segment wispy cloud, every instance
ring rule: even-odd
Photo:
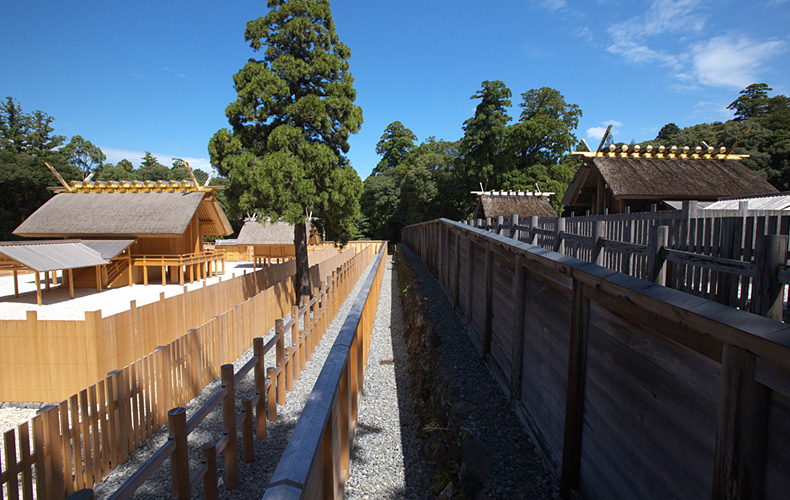
[[[127,159],[138,169],[145,154],[145,151],[139,151],[115,148],[105,147],[99,147],[107,157],[107,161],[114,164],[123,159]],[[151,154],[156,158],[159,163],[168,167],[171,167],[173,163],[172,158],[180,158],[189,163],[190,167],[194,169],[199,169],[210,173],[212,169],[209,158],[202,158],[184,157],[173,154],[152,153]]]
[[[594,148],[599,144],[609,125],[612,125],[611,135],[616,135],[619,131],[617,127],[621,127],[622,123],[615,120],[608,120],[602,123],[602,126],[591,127],[586,130],[586,138],[591,141],[590,146]]]
[[[171,68],[167,67],[162,67],[162,71],[172,74],[173,74],[181,78],[188,78],[188,76]]]
[[[754,40],[744,36],[738,38],[721,36],[692,46],[694,75],[701,84],[713,86],[726,86],[736,88],[743,88],[752,83],[756,83],[759,78],[758,74],[767,60],[787,50],[788,46],[786,42],[777,40],[762,42]]]
[[[530,0],[530,3],[538,7],[550,10],[559,10],[567,7],[567,0]]]

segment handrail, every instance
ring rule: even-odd
[[[387,246],[383,245],[333,345],[264,495],[263,500],[311,498],[324,498],[342,490],[342,474],[336,472],[348,469],[349,447],[355,431],[370,337],[380,290]],[[310,481],[311,474],[321,474],[326,481]],[[340,441],[339,450],[332,448],[332,440]],[[341,456],[334,456],[338,450]]]

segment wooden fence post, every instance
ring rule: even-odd
[[[174,440],[176,446],[171,458],[172,487],[178,499],[189,499],[191,494],[191,487],[189,470],[188,447],[188,437],[186,425],[186,409],[182,407],[177,407],[168,411],[168,420],[169,438]]]
[[[492,325],[493,285],[494,259],[494,254],[491,248],[491,243],[486,243],[485,268],[485,293],[484,324],[482,339],[483,360],[485,360],[490,352],[492,332]]]
[[[468,326],[471,322],[472,317],[473,293],[473,289],[472,289],[474,280],[473,265],[474,261],[473,257],[474,251],[474,242],[471,233],[467,233],[467,256],[466,260],[467,268],[467,285],[466,308],[466,323]]]
[[[276,421],[277,413],[277,408],[276,381],[275,376],[276,370],[273,368],[267,368],[267,378],[269,381],[269,386],[267,394],[267,417],[270,422]]]
[[[301,358],[299,332],[299,306],[291,306],[291,313],[292,322],[291,333],[291,343],[292,347],[291,356],[292,370],[293,380],[296,381],[300,380],[301,376]]]
[[[524,339],[524,318],[526,295],[526,274],[521,255],[517,253],[515,263],[515,273],[512,291],[514,299],[514,305],[513,328],[512,332],[513,346],[511,364],[510,387],[510,398],[512,403],[520,399],[522,376],[523,351]]]
[[[226,364],[221,366],[221,375],[222,387],[227,389],[227,393],[222,403],[223,423],[223,427],[228,439],[228,443],[224,451],[225,463],[226,486],[228,490],[235,490],[238,485],[238,457],[237,436],[235,402],[234,367],[232,364]]]
[[[648,274],[647,279],[662,286],[666,285],[666,262],[664,257],[663,250],[668,244],[668,226],[651,226],[649,231],[648,240],[648,268],[647,270]]]
[[[256,393],[258,397],[255,410],[256,432],[257,439],[261,439],[265,438],[267,434],[266,411],[266,401],[267,397],[266,388],[266,373],[264,363],[264,342],[262,337],[257,337],[253,339],[253,354],[259,358],[254,367],[254,384]]]
[[[63,461],[61,439],[60,435],[59,410],[56,405],[49,405],[38,412],[43,416],[44,424],[44,440],[49,452],[45,457],[45,478],[47,495],[46,498],[61,500],[65,498],[65,481],[63,469]]]
[[[285,374],[286,366],[284,340],[284,323],[282,319],[277,319],[275,322],[275,330],[278,337],[275,347],[276,349],[276,386],[277,404],[282,405],[286,405],[286,385]],[[273,379],[271,383],[275,383]]]
[[[252,399],[244,399],[242,402],[242,411],[244,414],[244,419],[242,425],[242,458],[245,463],[250,463],[254,461],[253,425],[252,421],[253,417],[252,403]]]
[[[562,238],[562,233],[565,232],[565,218],[559,216],[556,220],[554,240],[554,247],[553,249],[555,252],[564,253],[564,241]]]
[[[512,214],[510,221],[510,235],[509,235],[511,239],[520,240],[520,232],[517,228],[519,221],[519,214]]]
[[[539,224],[539,220],[538,216],[530,216],[530,244],[538,246],[538,233],[536,230]]]
[[[203,478],[203,492],[205,500],[214,500],[218,499],[217,468],[216,458],[217,452],[215,442],[203,444],[201,451],[201,456],[206,465],[206,473]]]
[[[591,239],[591,262],[597,265],[602,266],[604,262],[603,248],[603,244],[602,240],[605,235],[605,226],[603,221],[594,221]]]
[[[779,265],[784,265],[786,261],[788,242],[788,235],[764,235],[757,238],[755,255],[756,271],[753,287],[753,313],[782,322],[783,290],[783,285],[779,283],[777,274]]]
[[[765,458],[770,390],[755,380],[755,355],[745,350],[725,343],[722,353],[721,382],[716,442],[714,457],[713,488],[712,498],[721,499],[755,499],[762,498],[765,466]]]
[[[117,424],[119,441],[116,443],[119,448],[119,465],[128,462],[130,452],[129,445],[129,399],[128,390],[123,371],[121,370],[113,370],[108,374],[111,378],[114,391],[113,391],[117,404]],[[110,405],[116,405],[111,400]]]
[[[584,294],[584,285],[573,279],[573,295],[569,352],[565,417],[561,475],[560,482],[560,495],[564,498],[568,498],[571,490],[578,489],[580,478],[581,450],[584,409],[584,398],[586,374],[587,344],[590,302]]]
[[[498,215],[496,219],[496,235],[500,235],[503,229],[504,218],[502,215]]]
[[[454,268],[453,297],[453,303],[454,309],[458,310],[459,302],[459,297],[460,265],[460,244],[461,242],[460,231],[455,231],[455,236]]]

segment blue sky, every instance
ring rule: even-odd
[[[657,0],[650,2],[619,0],[491,0],[487,2],[460,0],[338,0],[331,3],[339,37],[352,49],[351,70],[364,116],[362,130],[351,139],[350,161],[364,180],[379,160],[374,147],[388,124],[398,119],[420,138],[460,139],[463,121],[472,116],[476,102],[469,99],[485,80],[501,80],[512,90],[514,107],[510,114],[517,120],[521,93],[545,86],[557,89],[584,112],[576,134],[595,147],[605,127],[612,123],[615,141],[650,140],[666,122],[682,126],[732,118],[726,107],[748,83],[765,82],[777,93],[790,94],[790,0],[719,1],[705,0]],[[126,157],[137,166],[143,151],[150,151],[169,167],[172,157],[185,158],[192,166],[209,170],[207,142],[217,129],[228,126],[223,110],[235,97],[231,78],[254,53],[242,38],[246,21],[266,14],[265,1],[200,2],[39,1],[6,3],[3,8],[4,23],[0,29],[0,97],[11,96],[20,101],[24,111],[41,110],[55,117],[55,132],[68,137],[78,134],[100,146],[112,163]]]

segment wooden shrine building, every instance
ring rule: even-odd
[[[220,264],[224,266],[223,253],[204,250],[203,237],[209,235],[224,236],[232,233],[232,229],[217,199],[215,186],[201,186],[191,181],[167,181],[73,182],[69,185],[52,189],[57,193],[15,229],[14,234],[25,237],[79,239],[84,243],[91,240],[131,240],[128,250],[109,259],[109,264],[102,267],[99,287],[115,287],[139,283],[148,284],[149,280],[163,283],[179,283],[204,278],[217,271]],[[73,272],[74,286],[94,286],[93,270]]]
[[[549,217],[556,218],[557,214],[550,203],[549,198],[554,193],[550,192],[495,191],[476,191],[472,193],[477,195],[477,202],[473,219],[495,218],[501,216],[506,220],[516,213],[520,219],[527,219],[534,215],[543,218]]]
[[[583,155],[583,162],[566,192],[562,201],[564,205],[574,207],[589,207],[591,214],[615,213],[649,211],[651,206],[668,200],[677,201],[693,200],[702,201],[715,201],[721,198],[771,193],[778,191],[755,172],[740,162],[741,155],[727,154],[726,148],[721,148],[717,154],[713,147],[703,151],[701,147],[691,150],[688,146],[681,149],[649,146],[643,149],[638,144],[629,151],[629,146],[622,146],[619,150],[611,145],[608,150],[594,153],[575,153]]]
[[[236,241],[237,245],[248,248],[247,254],[257,264],[266,264],[288,260],[295,258],[294,237],[294,225],[283,221],[275,221],[248,219],[242,228]],[[310,237],[307,245],[317,245],[321,243],[321,239],[314,225],[311,225]]]

